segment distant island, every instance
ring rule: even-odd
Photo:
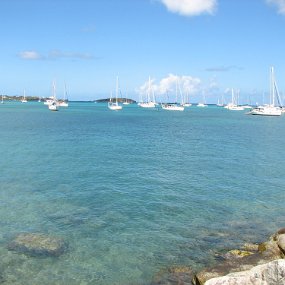
[[[3,98],[5,101],[21,101],[23,98],[23,96],[17,96],[3,95]],[[27,96],[24,98],[28,101],[38,101],[39,99],[39,98],[43,101],[44,101],[49,98],[45,97],[31,96]],[[0,95],[1,96],[2,98],[2,95]]]
[[[130,104],[136,104],[137,102],[135,100],[127,98],[118,98],[117,100],[119,103],[123,103],[126,102]],[[115,102],[116,100],[115,98],[108,98],[104,99],[99,99],[94,101],[97,103],[106,103],[112,101],[110,102]]]
[[[3,100],[8,101],[21,101],[23,98],[23,96],[17,96],[3,95],[1,93],[0,98],[3,96]],[[46,101],[49,97],[30,96],[26,96],[25,99],[28,101],[38,101],[39,99],[42,101]],[[124,103],[126,102],[130,104],[134,104],[138,103],[134,100],[129,98],[119,98],[116,100],[120,103]],[[108,98],[104,99],[90,100],[90,102],[102,103],[106,103],[110,102],[110,98]],[[116,99],[115,98],[111,98],[111,102],[115,102]]]

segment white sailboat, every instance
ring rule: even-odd
[[[176,81],[176,103],[167,103],[161,104],[162,109],[170,111],[184,111],[185,107],[181,104],[179,104],[177,103],[178,99],[178,78]],[[181,101],[182,101],[182,97],[181,97]],[[180,94],[181,96],[182,96],[182,94]]]
[[[190,103],[189,97],[189,93],[187,90],[186,95],[184,99],[182,104],[181,105],[185,107],[189,107],[193,105]]]
[[[225,106],[224,103],[224,96],[222,93],[221,99],[221,101],[219,96],[218,101],[216,105],[216,106],[220,107],[224,107]]]
[[[27,103],[27,100],[25,94],[25,89],[24,92],[23,97],[21,101],[23,103]]]
[[[118,104],[118,99],[119,83],[118,77],[117,75],[116,86],[116,95],[115,102],[113,102],[112,97],[112,96],[111,94],[110,100],[108,104],[108,108],[111,110],[121,110],[122,108],[122,106]]]
[[[203,102],[198,103],[197,106],[198,107],[208,107],[207,103],[206,105],[205,95],[203,92]]]
[[[277,85],[274,74],[274,69],[272,66],[270,69],[270,98],[269,104],[263,105],[258,107],[251,110],[248,114],[254,115],[271,116],[279,116],[282,114],[282,110],[281,105],[282,107],[281,100],[278,90]],[[276,106],[276,99],[278,100],[279,106]]]
[[[184,111],[184,106],[176,104],[177,103],[165,103],[161,105],[162,109],[172,111]]]
[[[146,102],[141,102],[139,105],[140,107],[145,108],[155,108],[156,106],[154,98],[154,97],[153,95],[153,99],[152,101],[150,97],[151,95],[151,81],[149,76],[148,88],[147,93],[147,98]]]
[[[61,107],[68,107],[69,105],[67,97],[67,93],[66,84],[65,85],[64,92],[64,96],[63,100],[58,101],[58,106]]]
[[[233,88],[232,89],[232,102],[225,106],[225,108],[229,109],[230,110],[239,111],[244,110],[244,107],[243,106],[239,106],[238,103],[238,92],[236,95]]]
[[[56,96],[56,91],[55,82],[53,82],[53,94],[51,98],[52,98],[51,102],[50,100],[48,106],[49,110],[54,111],[58,111],[57,101]]]
[[[1,104],[4,104],[4,95],[2,95]]]
[[[127,99],[127,97],[123,103],[123,105],[129,105],[130,103]]]

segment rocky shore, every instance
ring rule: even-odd
[[[246,244],[240,249],[231,250],[225,254],[221,254],[216,257],[220,260],[220,263],[213,267],[207,268],[199,272],[194,272],[190,267],[177,267],[169,268],[166,272],[155,277],[151,285],[172,285],[176,284],[183,285],[275,285],[285,285],[285,228],[282,228],[274,234],[266,241],[260,244]]]

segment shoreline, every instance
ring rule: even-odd
[[[260,243],[246,243],[239,249],[233,249],[224,253],[219,253],[216,255],[217,261],[215,265],[205,268],[199,271],[194,271],[191,267],[185,266],[176,266],[170,267],[156,275],[150,285],[176,285],[180,284],[195,285],[238,285],[263,284],[261,285],[285,284],[285,276],[281,275],[285,272],[285,228],[281,228],[265,241]],[[284,278],[283,283],[270,283],[267,279],[273,280],[274,278],[277,280]],[[252,275],[253,273],[255,280],[251,283]],[[264,283],[253,283],[256,282],[261,282],[262,279]],[[277,273],[273,271],[275,267]]]

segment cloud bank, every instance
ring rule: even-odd
[[[267,3],[273,5],[277,7],[278,11],[278,13],[283,14],[285,15],[285,0],[266,0]]]
[[[156,94],[159,95],[165,95],[169,93],[173,93],[172,94],[176,92],[176,86],[178,87],[179,91],[180,92],[189,94],[193,94],[197,93],[200,89],[201,85],[201,79],[190,76],[178,76],[173,74],[169,74],[168,76],[163,78],[158,82],[156,83],[154,79],[151,79],[150,83],[152,91]],[[149,85],[149,81],[146,81],[142,86],[137,89],[137,92],[142,95],[146,93],[148,91]]]
[[[162,4],[164,4],[167,8],[171,12],[186,16],[196,16],[202,14],[213,14],[215,11],[217,4],[217,0],[160,0]]]
[[[33,50],[29,51],[23,51],[18,54],[18,55],[21,59],[28,60],[53,60],[66,58],[73,59],[77,59],[86,60],[91,59],[94,57],[93,56],[87,53],[69,52],[65,52],[58,50],[53,50],[49,52],[45,55],[46,54],[41,54],[36,51],[31,51]]]

